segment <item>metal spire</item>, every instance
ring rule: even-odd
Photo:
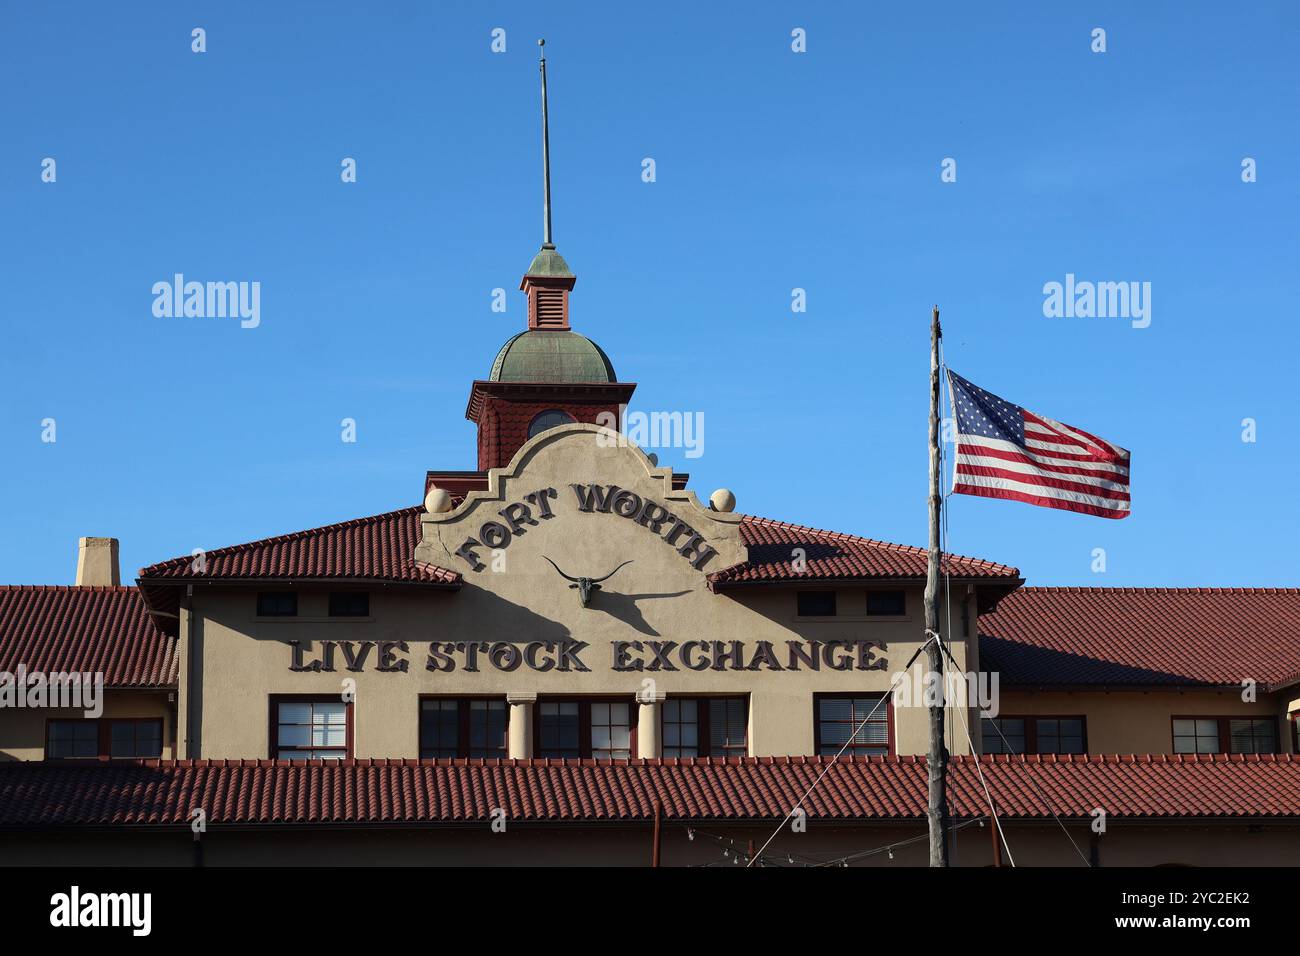
[[[554,248],[552,233],[551,198],[547,93],[546,72],[546,62],[544,52],[545,39],[539,39],[541,84],[542,128],[543,169],[544,181],[544,237],[543,248]]]

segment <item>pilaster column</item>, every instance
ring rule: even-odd
[[[508,693],[507,697],[509,715],[507,741],[508,747],[507,754],[510,759],[530,759],[533,754],[533,730],[534,710],[537,697],[536,693]]]
[[[646,759],[658,758],[662,755],[661,736],[661,704],[667,695],[659,692],[652,693],[644,690],[637,694],[638,708],[637,738],[638,742],[637,756]]]

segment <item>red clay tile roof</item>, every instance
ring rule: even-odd
[[[915,578],[925,578],[928,558],[926,549],[890,543],[753,516],[744,515],[740,526],[742,538],[749,549],[748,561],[711,573],[708,578],[712,587],[746,583]],[[974,558],[947,554],[944,565],[954,577],[984,579],[1014,583],[1020,578],[1016,568]],[[807,567],[801,572],[794,571],[792,550],[797,547],[804,549]]]
[[[1300,669],[1300,589],[1198,588],[1060,588],[1028,587],[1002,599],[994,613],[980,615],[981,667],[999,671],[1003,685],[1237,685],[1250,678],[1267,687],[1283,683]]]
[[[168,687],[177,685],[177,641],[160,631],[148,613],[138,588],[130,587],[0,586],[0,671],[14,673],[21,663],[28,671],[102,673],[107,687]]]
[[[307,765],[276,761],[142,761],[125,764],[77,765],[17,762],[0,765],[0,828],[122,824],[187,825],[191,809],[204,808],[210,824],[432,823],[483,821],[501,807],[511,822],[626,822],[651,820],[657,798],[668,821],[782,819],[825,769],[826,775],[804,806],[813,821],[922,820],[926,801],[926,765],[923,757],[789,757],[596,761],[362,760]],[[1086,818],[1099,806],[1113,819],[1190,818],[1300,818],[1300,758],[1289,756],[983,757],[982,770],[1001,812],[1013,819]],[[956,757],[950,765],[950,805],[956,819],[982,816],[988,813],[972,757]]]
[[[194,570],[194,557],[182,556],[141,569],[140,581],[158,582],[221,579],[257,579],[300,580],[344,578],[432,584],[458,587],[462,576],[455,571],[416,562],[413,555],[421,536],[421,506],[413,507],[206,552],[206,570]]]

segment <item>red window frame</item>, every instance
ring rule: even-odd
[[[1180,754],[1175,748],[1175,739],[1174,720],[1212,720],[1218,723],[1218,748],[1212,753],[1221,754],[1237,753],[1231,749],[1231,720],[1247,720],[1272,723],[1274,749],[1265,753],[1277,754],[1281,752],[1281,736],[1276,716],[1243,714],[1223,716],[1200,714],[1202,715],[1173,715],[1170,719],[1171,739],[1171,754]],[[1181,755],[1188,755],[1185,751]]]
[[[578,756],[552,759],[592,759],[607,760],[624,758],[593,757],[591,735],[591,704],[614,703],[627,704],[629,709],[629,756],[634,759],[638,754],[638,744],[639,702],[632,696],[610,696],[580,697],[558,696],[540,696],[534,704],[533,725],[533,754],[542,758],[542,723],[541,704],[577,703],[578,707]]]
[[[814,723],[814,755],[833,756],[833,754],[821,755],[822,746],[821,733],[821,702],[825,700],[840,699],[854,700],[886,697],[885,712],[887,724],[887,755],[891,756],[896,753],[894,702],[888,691],[879,691],[867,692],[854,692],[814,693],[813,697]],[[878,749],[878,745],[855,745],[851,743],[842,753],[847,756],[858,755],[862,752]]]
[[[160,717],[118,718],[47,718],[45,728],[44,759],[48,761],[108,760],[157,759],[163,756],[167,743],[164,734],[164,720]],[[112,729],[115,724],[156,724],[158,729],[159,753],[154,757],[112,757]],[[70,723],[93,725],[95,730],[97,752],[94,756],[78,757],[59,757],[50,755],[51,735],[53,724]]]
[[[312,750],[335,749],[325,747],[281,748],[278,740],[279,720],[279,705],[283,703],[343,703],[345,710],[345,734],[346,742],[342,759],[352,759],[354,755],[354,724],[355,702],[342,700],[339,695],[322,694],[273,694],[268,697],[269,705],[268,746],[270,759],[292,759],[279,757],[280,749],[295,749]]]
[[[434,748],[426,745],[424,722],[425,704],[432,701],[453,702],[457,705],[457,738],[455,758],[471,758],[472,725],[471,715],[473,712],[472,701],[500,702],[504,707],[505,733],[502,746],[499,753],[482,759],[504,758],[508,757],[510,706],[505,697],[496,695],[419,695],[417,707],[419,755],[421,759],[450,759],[446,757],[425,757],[425,751]]]

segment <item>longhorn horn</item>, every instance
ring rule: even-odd
[[[542,557],[550,563],[561,576],[570,581],[577,583],[579,579],[571,576],[561,570],[549,557],[542,555]]]
[[[615,573],[623,567],[634,562],[631,560],[623,562],[613,570],[604,576],[599,578],[593,579],[593,583],[597,583],[602,582],[613,576]]]

